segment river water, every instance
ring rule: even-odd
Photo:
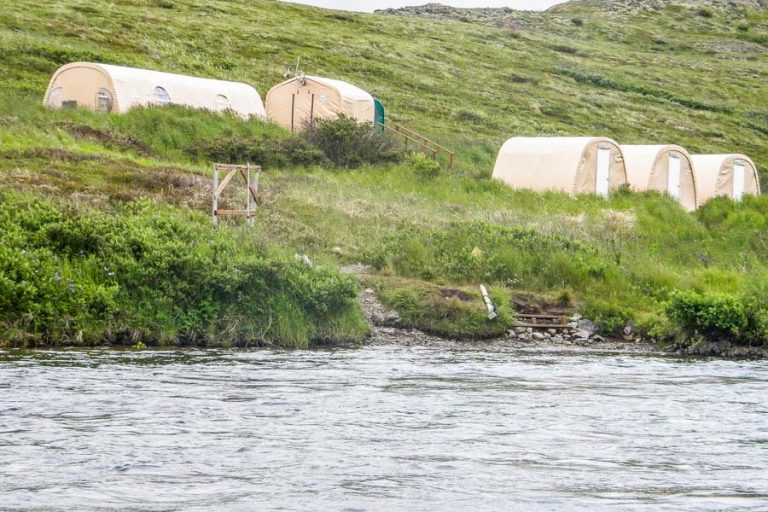
[[[573,510],[768,511],[768,362],[690,360],[638,355],[390,345],[328,351],[174,352],[0,352],[0,510],[26,511],[75,510],[220,511],[288,510],[403,511],[527,511]]]

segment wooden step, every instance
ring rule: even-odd
[[[549,319],[554,320],[569,319],[570,317],[566,315],[558,315],[536,314],[532,314],[516,313],[517,317],[525,318],[540,319]]]
[[[545,324],[523,323],[518,323],[512,326],[515,327],[529,328],[540,329],[569,329],[573,327],[569,324]]]

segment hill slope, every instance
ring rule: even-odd
[[[47,112],[39,105],[48,80],[58,65],[77,60],[91,60],[250,82],[264,94],[300,56],[304,71],[351,80],[381,97],[391,118],[404,123],[459,151],[458,170],[433,178],[420,174],[418,165],[380,166],[353,172],[282,165],[265,172],[263,202],[257,228],[245,234],[234,228],[231,236],[248,236],[267,254],[307,253],[322,266],[363,260],[379,271],[370,283],[403,314],[404,322],[444,333],[495,335],[507,325],[486,322],[476,289],[478,282],[490,283],[499,304],[507,304],[513,292],[529,291],[550,296],[600,321],[608,332],[632,319],[657,335],[669,331],[664,308],[675,290],[727,293],[734,297],[761,295],[760,283],[767,282],[766,201],[757,198],[739,206],[718,200],[696,216],[685,213],[666,197],[622,193],[609,201],[513,191],[487,180],[498,146],[511,135],[610,135],[625,143],[677,142],[696,152],[742,151],[752,155],[760,168],[768,168],[768,90],[764,85],[768,70],[768,15],[764,10],[702,10],[672,5],[655,10],[605,12],[591,3],[566,4],[548,13],[519,13],[499,26],[381,14],[367,15],[335,12],[269,1],[134,0],[108,6],[92,0],[64,0],[53,6],[22,0],[3,8],[0,19],[0,187],[112,212],[138,197],[206,211],[208,161],[194,148],[235,137],[285,138],[289,135],[268,124],[176,109],[147,109],[120,116],[67,111]]]

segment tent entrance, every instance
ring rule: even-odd
[[[737,201],[741,201],[743,197],[744,193],[745,183],[745,176],[746,166],[742,163],[737,163],[734,165],[733,182],[733,199]]]
[[[291,111],[291,131],[302,130],[305,128],[305,123],[312,124],[314,120],[315,94],[307,90],[307,94],[295,93],[292,96]]]
[[[681,190],[681,172],[682,162],[679,157],[670,155],[668,165],[668,194],[675,199],[679,199]]]
[[[610,188],[610,162],[611,150],[608,148],[598,148],[597,153],[596,184],[596,194],[602,196],[608,196]]]
[[[383,105],[378,99],[374,98],[375,116],[375,120],[374,125],[385,125],[385,113]]]

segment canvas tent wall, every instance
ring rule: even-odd
[[[294,131],[302,130],[306,124],[317,118],[333,119],[342,113],[361,122],[373,123],[375,119],[374,99],[369,93],[355,86],[343,81],[314,76],[304,76],[290,79],[275,86],[267,93],[266,100],[267,117],[272,122]]]
[[[507,140],[500,149],[493,172],[493,178],[503,181],[513,187],[541,191],[553,190],[574,194],[591,193],[606,196],[610,191],[628,183],[622,153],[618,143],[608,138],[592,137],[518,137]]]
[[[693,163],[689,154],[684,148],[676,145],[622,145],[629,185],[635,190],[640,191],[652,190],[668,194],[680,202],[686,210],[693,211],[698,207],[697,199],[696,178]]]
[[[708,200],[717,196],[726,196],[739,201],[745,195],[760,195],[760,185],[755,163],[748,157],[741,154],[719,154],[717,155],[692,155],[697,177],[698,202],[701,206]]]
[[[56,71],[51,79],[44,98],[44,105],[53,108],[78,106],[101,112],[125,112],[134,106],[173,104],[183,105],[215,111],[231,110],[243,117],[256,116],[264,118],[266,114],[262,100],[257,91],[247,84],[167,73],[149,70],[95,63],[78,62],[64,65]]]

